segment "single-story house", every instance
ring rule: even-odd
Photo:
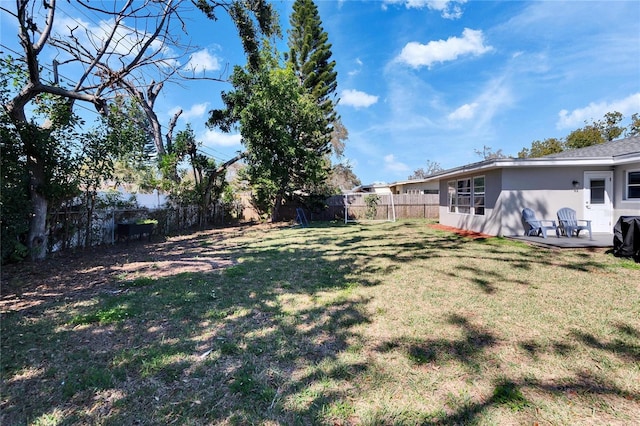
[[[394,182],[395,183],[390,184],[390,189],[393,194],[439,194],[439,187],[438,182],[422,178],[424,179],[418,179]]]
[[[487,160],[443,171],[428,177],[428,181],[438,182],[440,194],[439,201],[439,219],[441,224],[497,236],[521,235],[524,230],[521,219],[521,211],[526,207],[533,209],[539,219],[557,220],[556,213],[560,208],[567,207],[574,209],[579,219],[592,220],[592,232],[613,234],[613,227],[620,216],[640,215],[640,135],[584,148],[567,151],[539,158],[521,159],[504,158]]]
[[[391,190],[389,184],[381,182],[376,182],[376,183],[365,185],[356,186],[351,190],[346,192],[351,193],[364,193],[387,194],[391,194]]]

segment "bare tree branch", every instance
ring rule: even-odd
[[[75,86],[75,90],[80,90],[84,82],[95,68],[103,56],[105,55],[107,46],[111,43],[121,23],[124,18],[123,12],[128,8],[133,0],[129,0],[124,6],[121,11],[116,18],[115,22],[110,33],[104,41],[101,48],[97,49],[97,53],[94,59],[91,63],[85,70],[84,74],[80,78]],[[82,45],[76,41],[76,44],[79,48]]]
[[[166,136],[166,141],[167,147],[170,147],[172,143],[173,139],[173,132],[179,117],[182,114],[183,110],[179,109],[174,115],[171,119],[168,126],[168,130]]]
[[[49,7],[49,12],[46,21],[45,29],[43,30],[39,40],[35,44],[33,49],[36,54],[39,54],[42,49],[45,45],[50,35],[53,25],[56,7],[56,0],[51,0],[51,2],[48,7]]]

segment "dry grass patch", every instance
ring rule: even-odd
[[[308,228],[264,227],[211,231],[146,245],[132,245],[136,253],[108,252],[104,258],[84,259],[76,268],[68,262],[48,263],[49,274],[13,274],[25,291],[3,295],[1,424],[399,424],[632,424],[640,421],[640,268],[600,251],[553,251],[497,238],[469,238],[416,221],[372,225],[320,225]],[[38,304],[24,300],[47,288],[56,290],[57,297],[38,296]],[[5,276],[2,287],[13,289],[18,284]],[[89,277],[90,286],[82,287],[81,278]],[[56,277],[53,285],[46,286],[46,277]],[[188,265],[175,270],[170,265]]]

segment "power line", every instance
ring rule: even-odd
[[[211,156],[214,157],[217,155],[221,155],[225,156],[228,154],[216,150],[211,147],[207,146],[202,146],[198,148],[204,151],[205,149],[208,150]]]
[[[214,159],[215,161],[223,163],[227,161],[222,158],[216,156],[202,149],[204,148],[198,146],[197,151],[204,155],[208,158]]]

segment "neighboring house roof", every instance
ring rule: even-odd
[[[593,146],[572,150],[537,158],[516,159],[512,158],[491,159],[454,168],[439,172],[423,180],[424,181],[438,180],[466,173],[503,168],[551,167],[580,166],[611,166],[640,161],[640,135],[623,139],[616,140]]]
[[[623,139],[611,141],[578,149],[569,150],[554,154],[548,155],[542,158],[591,158],[614,157],[637,153],[640,153],[640,136],[636,136]]]
[[[524,167],[556,167],[576,165],[614,165],[640,161],[640,136],[633,136],[583,148],[570,150],[537,158],[527,158],[523,159],[509,158],[490,159],[441,171],[422,179],[416,179],[394,182],[390,184],[376,183],[369,185],[361,185],[351,190],[351,192],[370,192],[376,188],[393,187],[400,185],[434,182],[447,177],[480,170],[488,170],[500,168]]]
[[[343,193],[351,193],[374,192],[390,192],[390,185],[382,182],[377,182],[372,184],[366,185],[360,185],[355,187],[349,191],[343,191]]]

